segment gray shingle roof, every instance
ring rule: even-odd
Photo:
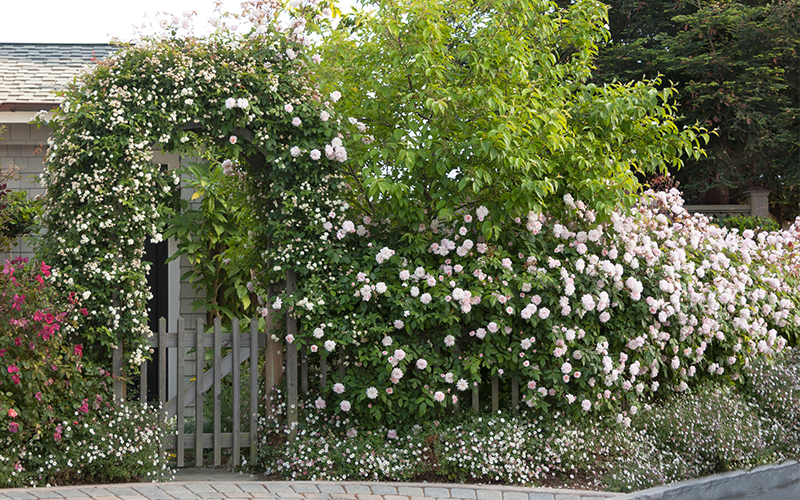
[[[62,88],[87,65],[92,63],[94,59],[102,59],[120,48],[105,44],[48,44],[0,43],[0,105],[25,104],[59,103],[60,99],[53,95],[53,91]]]

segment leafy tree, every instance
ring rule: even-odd
[[[605,7],[597,1],[578,1],[561,8],[549,1],[494,0],[410,1],[364,1],[365,10],[347,15],[323,45],[327,73],[322,75],[331,87],[341,85],[345,111],[363,121],[351,157],[357,159],[350,174],[361,191],[352,202],[381,217],[390,215],[412,225],[428,223],[434,216],[445,220],[466,207],[482,204],[511,218],[547,208],[555,211],[566,193],[588,200],[602,217],[620,204],[631,205],[638,184],[633,172],[653,173],[681,163],[681,154],[699,159],[701,130],[677,128],[675,110],[669,103],[675,90],[669,87],[658,90],[659,81],[596,85],[590,82],[592,63],[599,45],[607,36]],[[500,220],[487,220],[482,229],[485,235],[500,233]]]
[[[678,100],[685,124],[698,122],[719,132],[709,143],[707,157],[688,159],[684,168],[676,173],[689,202],[726,202],[741,200],[743,190],[760,185],[771,190],[771,210],[780,222],[789,221],[800,213],[800,91],[797,84],[800,79],[800,25],[797,21],[800,10],[799,0],[759,1],[720,1],[678,2],[651,0],[635,3],[625,0],[610,0],[610,41],[599,53],[600,81],[624,81],[663,74],[665,79],[674,82],[680,93]]]

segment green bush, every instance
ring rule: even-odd
[[[756,232],[761,232],[780,231],[780,226],[776,221],[769,217],[747,216],[733,216],[724,218],[715,221],[718,226],[729,229],[737,229],[740,234],[749,229]]]

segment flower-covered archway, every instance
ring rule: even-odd
[[[277,5],[250,12],[251,33],[243,36],[222,29],[205,39],[173,36],[147,39],[124,48],[77,78],[64,93],[64,101],[51,123],[53,130],[43,180],[47,187],[45,229],[39,255],[52,265],[59,281],[82,292],[85,305],[79,335],[96,345],[111,348],[122,346],[135,366],[147,353],[148,264],[142,261],[145,241],[161,241],[165,215],[169,214],[180,189],[180,178],[152,163],[153,146],[169,151],[199,151],[206,156],[226,160],[226,173],[238,172],[245,179],[261,218],[252,238],[268,234],[276,246],[292,232],[292,217],[280,200],[337,188],[336,163],[346,160],[332,106],[339,95],[323,96],[312,81],[313,67],[320,59],[307,51],[306,17],[319,19],[318,5],[299,6],[288,28],[279,26]],[[310,196],[310,203],[328,213],[333,207],[327,198]]]

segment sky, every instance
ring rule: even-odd
[[[184,12],[197,12],[194,21],[196,35],[203,35],[201,27],[209,25],[208,21],[214,13],[214,0],[0,0],[0,43],[105,43],[115,37],[123,41],[129,41],[134,37],[137,26],[154,21],[156,12],[166,12],[181,17]],[[225,11],[240,12],[241,0],[220,0]],[[340,2],[341,8],[353,1]]]

